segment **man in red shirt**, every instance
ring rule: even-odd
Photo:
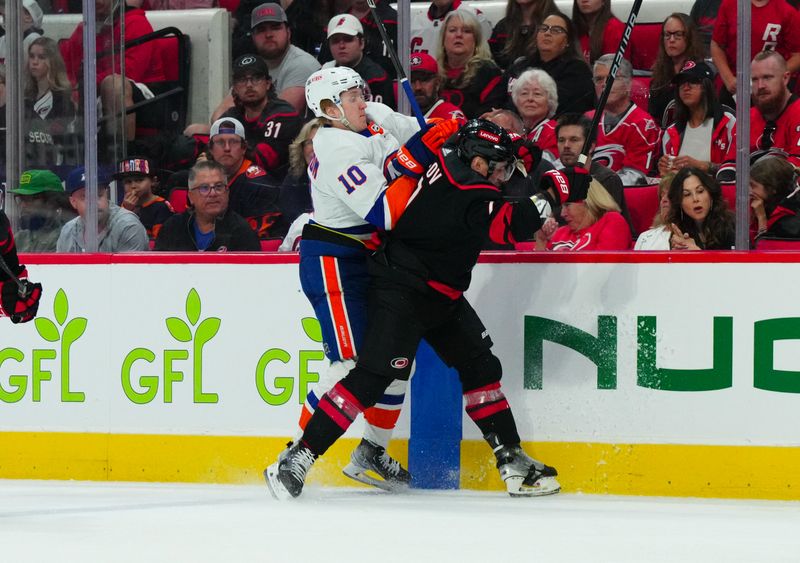
[[[410,82],[416,100],[425,118],[458,119],[462,124],[467,122],[461,109],[453,104],[439,97],[442,81],[437,61],[427,53],[412,53],[410,63]]]
[[[120,56],[121,30],[124,23],[124,43],[153,32],[153,28],[140,8],[125,3],[124,22],[115,13],[116,0],[95,0],[97,24],[96,47],[97,52],[96,81],[104,115],[113,116],[120,114],[120,99],[124,97],[124,107],[129,107],[136,103],[156,96],[148,84],[165,82],[166,78],[157,50],[158,42],[151,41],[126,49],[124,62],[125,76],[122,76],[122,62]],[[70,38],[61,46],[68,76],[73,84],[77,85],[82,77],[83,51],[83,23],[79,23]],[[152,107],[145,106],[141,112],[127,114],[125,120],[127,141],[135,138],[137,126],[157,130],[164,125],[158,122],[158,116]],[[107,121],[107,132],[112,133],[117,126],[117,117]]]
[[[787,61],[788,70],[790,74],[800,69],[800,36],[797,32],[800,27],[800,14],[784,0],[751,0],[751,60],[760,51],[777,50]],[[714,25],[711,44],[711,53],[714,64],[717,68],[724,85],[721,95],[721,102],[730,105],[736,92],[736,69],[737,33],[739,28],[737,20],[737,0],[723,0]]]
[[[751,77],[753,105],[750,111],[750,150],[766,150],[774,148],[781,149],[791,155],[800,156],[800,99],[789,91],[788,84],[790,75],[783,57],[774,50],[757,53],[751,64]]]

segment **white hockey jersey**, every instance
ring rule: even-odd
[[[359,133],[332,127],[321,127],[313,138],[315,156],[308,168],[314,212],[314,222],[324,227],[361,238],[367,238],[374,228],[364,228],[370,226],[385,229],[391,229],[392,221],[387,193],[388,183],[384,173],[386,161],[415,133],[420,130],[416,119],[395,112],[383,104],[368,102],[367,107],[367,117],[370,124],[367,132]]]

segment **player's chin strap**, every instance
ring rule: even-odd
[[[339,122],[350,130],[357,133],[362,131],[355,129],[346,117],[343,109],[339,103],[334,106],[340,111],[341,117],[337,118],[329,115],[325,116],[332,121],[336,121]]]

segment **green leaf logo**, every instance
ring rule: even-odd
[[[63,326],[68,314],[68,300],[66,294],[63,289],[59,289],[54,300],[54,315],[58,324]]]
[[[63,336],[64,342],[74,342],[85,332],[88,322],[86,318],[78,317],[67,322],[69,311],[69,305],[67,296],[63,289],[59,289],[54,299],[53,307],[55,322],[47,317],[39,316],[34,320],[35,327],[40,336],[45,340],[49,342],[58,342]],[[63,334],[60,334],[58,326],[63,326]]]
[[[323,341],[320,323],[315,317],[306,317],[301,320],[302,327],[304,332],[312,341],[320,343]]]
[[[192,339],[191,329],[187,323],[181,319],[176,317],[168,317],[166,321],[167,328],[172,337],[181,342],[190,342]]]
[[[49,342],[58,342],[60,338],[59,330],[54,322],[48,318],[39,316],[34,321],[36,330],[43,339]]]
[[[186,316],[192,326],[196,325],[201,313],[201,300],[196,290],[192,288],[187,296],[186,303]]]

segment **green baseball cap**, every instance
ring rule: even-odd
[[[49,170],[30,170],[24,172],[20,177],[18,188],[9,190],[10,193],[18,195],[34,195],[46,192],[59,192],[63,191],[62,183],[59,177]]]

